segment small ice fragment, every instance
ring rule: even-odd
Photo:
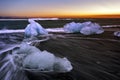
[[[114,36],[119,37],[120,37],[120,31],[115,31],[114,34]]]

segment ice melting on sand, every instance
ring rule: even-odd
[[[87,35],[96,34],[100,34],[104,32],[104,31],[100,25],[96,23],[93,23],[89,21],[88,22],[78,23],[72,22],[65,25],[64,26],[64,31],[67,33],[73,33],[80,32],[82,34]]]
[[[114,36],[119,37],[120,37],[120,31],[115,31],[114,34]]]
[[[43,34],[48,34],[48,33],[40,24],[36,22],[32,19],[28,19],[28,21],[30,24],[29,23],[25,29],[25,37],[28,38],[36,36]]]
[[[63,58],[57,57],[53,54],[45,50],[43,51],[41,51],[37,48],[33,46],[31,46],[27,44],[23,43],[25,44],[22,44],[20,48],[16,50],[13,51],[13,54],[15,59],[14,59],[16,63],[18,61],[19,63],[19,58],[22,62],[19,64],[22,64],[22,67],[26,69],[35,69],[39,71],[51,71],[55,72],[53,71],[58,72],[68,72],[72,70],[72,66],[70,62],[67,58]]]

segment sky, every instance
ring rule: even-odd
[[[103,17],[107,15],[115,17],[120,17],[120,0],[0,0],[0,16],[4,16],[19,17],[78,17],[95,16],[100,15],[98,16],[103,16]]]

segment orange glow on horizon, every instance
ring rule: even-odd
[[[44,18],[120,18],[120,14],[95,14],[81,13],[74,13],[70,12],[69,14],[66,12],[53,12],[55,13],[51,12],[52,13],[46,12],[41,12],[43,13],[37,12],[33,13],[29,12],[24,13],[26,12],[22,13],[24,12],[20,12],[18,13],[12,13],[4,14],[4,16],[7,16],[9,14],[8,18],[9,17],[16,17],[25,18],[23,17],[28,18],[41,18],[39,17]]]
[[[17,16],[19,15],[9,16],[7,17],[16,17],[25,18],[23,17],[28,18],[120,18],[120,17],[119,13],[118,15],[113,15],[115,14],[111,15],[107,14],[97,15],[66,15],[68,14],[62,15],[56,15],[58,14],[51,15],[45,14],[47,15],[29,15],[23,16],[25,15],[21,15]]]

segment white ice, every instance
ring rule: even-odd
[[[65,25],[64,26],[64,31],[67,33],[74,33],[79,32],[84,35],[98,34],[100,34],[104,32],[104,31],[100,25],[96,23],[93,23],[89,21],[88,22],[78,23],[72,22]]]
[[[82,27],[81,23],[70,22],[72,23],[68,23],[64,25],[64,31],[67,33],[72,33],[79,32],[83,26]]]
[[[96,23],[91,23],[89,24],[84,24],[84,27],[80,30],[80,34],[81,33],[85,35],[98,34],[100,34],[104,32],[104,31],[100,25]]]
[[[31,46],[27,44],[23,43],[20,48],[14,51],[13,54],[17,54],[22,57],[24,58],[19,58],[24,60],[20,60],[24,62],[22,62],[23,67],[27,69],[27,68],[32,69],[34,69],[44,71],[50,71],[67,72],[72,70],[72,66],[70,62],[67,58],[60,58],[55,56],[54,54],[47,51],[46,50],[42,51],[37,48],[33,46]],[[14,60],[17,60],[19,63],[19,61],[16,57],[13,57],[17,59]],[[25,54],[25,56],[21,56],[21,54]]]
[[[49,34],[48,33],[40,24],[36,22],[32,19],[28,19],[28,21],[30,24],[29,23],[25,29],[25,37],[28,38],[40,35],[43,34],[41,35],[45,34]]]
[[[119,37],[120,37],[120,31],[115,31],[114,34],[114,36]]]

